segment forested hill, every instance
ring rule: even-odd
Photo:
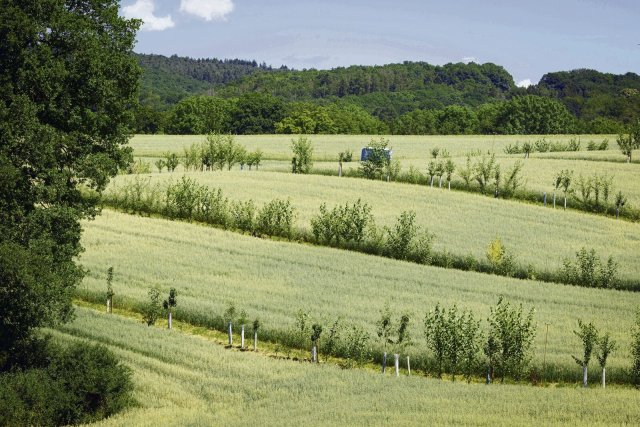
[[[585,120],[592,120],[598,117],[610,117],[626,122],[640,117],[640,75],[633,73],[627,73],[623,75],[617,75],[584,69],[565,72],[556,72],[545,74],[537,85],[530,88],[529,92],[537,95],[559,99],[575,116]]]
[[[247,60],[194,59],[176,56],[136,55],[143,69],[140,97],[141,106],[136,113],[136,132],[205,132],[214,130],[235,133],[247,132],[240,118],[248,114],[255,117],[257,108],[270,116],[261,126],[249,126],[252,132],[329,133],[338,132],[385,133],[489,133],[530,132],[571,133],[576,132],[617,133],[621,126],[640,118],[640,76],[634,73],[616,75],[587,70],[547,73],[538,84],[525,89],[516,87],[512,76],[503,67],[493,64],[460,63],[437,66],[422,62],[408,62],[378,66],[360,66],[340,67],[329,70],[293,70],[286,67],[275,68]],[[526,118],[549,117],[548,123]]]
[[[163,109],[178,102],[187,96],[211,92],[214,85],[222,85],[239,80],[246,76],[258,73],[275,71],[272,67],[252,61],[236,59],[196,59],[176,56],[166,57],[162,55],[148,54],[136,54],[139,63],[143,70],[140,95],[142,103],[157,109]],[[278,70],[287,70],[285,66]]]

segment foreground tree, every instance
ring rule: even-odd
[[[583,373],[583,387],[588,387],[588,367],[594,348],[598,342],[598,333],[595,327],[591,322],[587,324],[578,319],[578,330],[573,332],[582,341],[583,351],[583,355],[579,358],[575,356],[572,356],[575,362],[582,367]],[[606,363],[606,357],[605,359],[605,365]]]
[[[72,314],[71,295],[83,276],[83,270],[73,262],[80,251],[81,219],[91,218],[97,213],[95,192],[104,189],[110,176],[130,162],[130,151],[123,147],[127,142],[140,71],[132,51],[139,22],[118,17],[118,0],[56,0],[24,1],[0,0],[0,301],[0,361],[36,328],[69,320]]]

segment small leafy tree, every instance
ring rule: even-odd
[[[531,357],[531,350],[536,330],[533,320],[533,309],[526,313],[521,305],[515,309],[500,296],[496,308],[492,307],[488,322],[489,326],[488,341],[484,352],[490,354],[501,376],[501,381],[504,382],[505,376],[510,375],[518,379],[528,364]]]
[[[620,218],[619,217],[620,212],[627,202],[627,199],[620,190],[616,195],[615,200],[616,214],[616,218]]]
[[[460,362],[463,357],[464,342],[463,329],[463,317],[459,313],[456,305],[448,310],[445,321],[446,335],[445,355],[447,359],[452,381],[455,381],[455,377],[458,372]]]
[[[437,174],[438,164],[435,160],[432,160],[428,163],[427,172],[430,179],[430,186],[433,187],[433,181],[436,174]]]
[[[481,159],[474,165],[474,172],[473,179],[475,179],[479,186],[482,194],[485,194],[489,181],[495,172],[496,163],[495,158],[495,154],[493,154],[488,158],[483,155]]]
[[[471,181],[473,180],[474,172],[474,168],[471,160],[472,154],[467,152],[465,164],[465,167],[459,169],[459,174],[465,183],[466,188],[469,189],[471,186]]]
[[[296,166],[293,172],[300,174],[306,174],[310,173],[313,164],[312,160],[313,148],[311,141],[306,137],[301,136],[296,140],[292,140],[291,148],[294,156]]]
[[[107,271],[107,290],[106,294],[107,306],[107,311],[108,313],[112,313],[114,292],[112,287],[113,275],[113,268],[114,267],[110,266]]]
[[[455,164],[451,158],[448,158],[445,164],[446,181],[447,181],[449,191],[451,188],[451,184],[452,176],[456,168]]]
[[[523,165],[522,161],[516,161],[512,167],[506,174],[506,179],[504,183],[502,192],[504,197],[508,198],[514,195],[514,194],[523,184],[521,173]]]
[[[384,351],[382,363],[382,372],[384,373],[386,370],[387,344],[394,344],[391,338],[392,332],[392,328],[391,311],[388,303],[386,303],[380,313],[380,318],[377,323],[377,335],[379,339],[383,346]]]
[[[344,349],[344,353],[349,361],[349,366],[352,362],[357,366],[361,365],[370,359],[370,352],[369,343],[371,339],[369,334],[362,328],[357,326],[352,326],[351,330],[347,333],[345,346]]]
[[[460,323],[461,327],[462,345],[461,349],[462,365],[462,372],[469,383],[470,381],[478,361],[478,355],[480,350],[482,337],[480,326],[480,321],[476,320],[472,312],[469,311],[462,314]]]
[[[627,156],[627,162],[630,163],[632,159],[632,154],[633,150],[640,148],[640,119],[633,124],[629,126],[625,129],[626,133],[619,134],[617,141],[618,146],[624,155]]]
[[[424,324],[425,329],[424,331],[428,346],[434,354],[437,368],[437,374],[438,378],[442,378],[442,375],[447,352],[448,340],[448,328],[446,316],[446,312],[438,303],[433,310],[426,314]]]
[[[159,172],[160,174],[166,165],[165,160],[163,159],[159,159],[154,162],[154,164]]]
[[[372,139],[370,145],[370,152],[366,160],[361,162],[359,168],[359,174],[367,179],[383,179],[385,170],[389,168],[391,162],[390,158],[390,154],[389,140],[382,137],[378,141]]]
[[[411,212],[403,211],[399,217],[395,226],[391,228],[385,227],[387,238],[384,247],[385,254],[390,257],[403,260],[410,259],[422,263],[426,263],[430,257],[431,249],[431,242],[434,236],[426,232],[422,231],[421,227],[415,223],[415,212]]]
[[[318,362],[319,364],[319,340],[323,330],[322,326],[316,323],[315,322],[312,326],[311,330],[312,330],[311,336],[311,340],[313,347],[315,350],[314,354],[313,354],[315,358],[314,362]]]
[[[573,333],[579,337],[582,342],[583,353],[581,357],[571,356],[577,364],[582,367],[583,373],[583,387],[588,387],[588,378],[587,373],[588,367],[594,348],[598,341],[598,333],[594,325],[590,322],[587,324],[578,319],[578,330]]]
[[[177,305],[177,293],[176,289],[172,288],[171,287],[168,298],[163,301],[163,309],[167,312],[168,318],[168,329],[172,329],[172,311]]]
[[[174,153],[172,153],[168,152],[164,154],[165,158],[164,164],[166,167],[168,172],[174,172],[177,167],[179,164],[179,160],[178,156]]]
[[[563,170],[560,172],[561,180],[561,186],[563,191],[564,199],[564,208],[566,211],[567,203],[567,197],[570,192],[573,174],[573,170]]]
[[[531,143],[527,141],[523,144],[522,151],[525,154],[524,159],[529,158],[530,153],[533,151],[533,147]]]
[[[155,324],[160,313],[160,291],[156,288],[149,288],[148,295],[149,299],[143,311],[143,320],[146,322],[147,326],[151,326]]]
[[[605,388],[606,386],[606,365],[610,354],[617,349],[617,344],[615,340],[611,339],[609,333],[606,333],[599,338],[597,344],[597,359],[602,371],[602,387]]]
[[[228,329],[228,345],[231,346],[233,342],[232,333],[233,324],[235,320],[236,316],[236,308],[233,303],[229,303],[223,315],[223,320]]]

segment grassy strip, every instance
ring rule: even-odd
[[[175,201],[195,206],[204,203],[213,204],[202,211],[207,213],[200,216],[193,208],[187,209],[182,206],[170,207],[163,192],[157,187],[152,187],[148,181],[135,180],[120,190],[113,190],[102,198],[102,203],[106,206],[128,213],[154,215],[165,218],[201,222],[218,228],[249,233],[253,235],[284,238],[291,241],[302,242],[323,246],[307,229],[293,229],[291,224],[276,224],[266,229],[258,228],[253,219],[256,213],[252,212],[250,221],[237,222],[231,219],[229,211],[237,209],[240,211],[246,209],[246,205],[229,203],[227,199],[222,197],[221,190],[210,192],[213,196],[208,196],[204,202],[199,199],[200,195],[209,191],[207,187],[183,178]],[[403,256],[403,260],[431,266],[498,275],[520,279],[532,279],[553,283],[561,283],[582,286],[588,286],[572,280],[560,271],[544,271],[535,269],[532,265],[513,264],[509,269],[503,269],[483,259],[478,259],[472,255],[460,255],[445,251],[434,251],[428,248],[429,256],[424,256],[425,248],[421,247],[408,252]],[[382,239],[365,239],[360,242],[340,242],[330,246],[337,248],[373,255],[391,257],[386,251]],[[628,279],[617,279],[612,288],[631,291],[640,291],[640,281]]]

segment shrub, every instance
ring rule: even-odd
[[[256,230],[263,234],[291,238],[295,216],[295,209],[291,204],[290,200],[285,200],[275,199],[263,206],[258,215],[256,223]]]
[[[415,224],[415,212],[409,212],[405,211],[398,218],[396,225],[392,228],[385,227],[387,238],[384,244],[383,252],[390,257],[403,260],[411,260],[422,263],[426,263],[430,257],[433,235],[422,231],[420,226]]]
[[[316,241],[331,244],[335,241],[336,244],[347,243],[354,243],[358,244],[364,241],[368,227],[373,223],[373,219],[370,206],[359,199],[352,204],[347,203],[343,206],[335,206],[330,212],[327,208],[325,203],[321,204],[319,214],[311,219],[311,224],[312,232]]]
[[[231,222],[235,228],[251,232],[254,230],[254,225],[256,213],[256,208],[252,199],[247,201],[239,201],[231,204]]]
[[[563,282],[581,286],[593,287],[614,288],[620,283],[617,274],[618,264],[614,261],[612,257],[609,257],[606,263],[603,263],[597,255],[594,249],[588,250],[584,247],[576,253],[576,262],[564,258],[563,267],[560,274]]]
[[[496,237],[489,245],[486,254],[487,259],[491,266],[493,272],[501,275],[512,276],[515,271],[515,267],[514,257],[504,246],[500,238]]]
[[[0,425],[63,425],[93,422],[117,413],[131,403],[131,393],[133,386],[129,369],[120,364],[112,352],[102,346],[94,346],[83,343],[76,343],[66,349],[55,347],[48,347],[47,358],[50,362],[47,366],[0,375]]]
[[[385,174],[385,169],[390,167],[390,153],[389,140],[382,137],[377,141],[372,138],[370,145],[371,152],[365,161],[361,162],[358,171],[359,175],[367,179],[382,179]]]
[[[155,324],[160,313],[160,293],[158,289],[154,288],[149,288],[148,295],[149,299],[147,303],[143,309],[143,320],[146,322],[147,326],[151,326]]]

